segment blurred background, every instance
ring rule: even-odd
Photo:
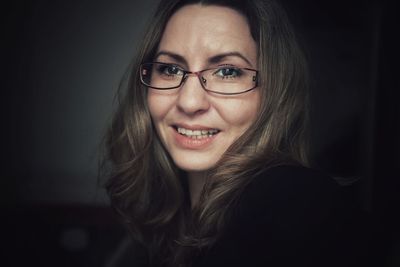
[[[2,172],[1,176],[2,244],[8,255],[0,265],[13,266],[29,263],[34,266],[125,266],[129,261],[129,239],[126,232],[109,209],[102,182],[97,176],[99,144],[111,117],[114,95],[125,70],[133,57],[157,1],[118,0],[113,2],[102,0],[61,1],[39,0],[21,0],[10,3],[3,9],[1,53],[2,81]],[[371,219],[370,241],[375,244],[370,252],[375,255],[376,266],[400,266],[400,189],[399,185],[400,147],[400,125],[398,57],[399,45],[396,26],[398,22],[395,3],[380,1],[351,1],[283,0],[283,4],[287,10],[309,61],[311,73],[311,138],[313,166],[328,172],[344,183],[348,184],[349,191]]]

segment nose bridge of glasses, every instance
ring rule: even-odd
[[[189,71],[185,71],[185,74],[183,78],[183,82],[181,83],[185,83],[189,75],[196,76],[198,77],[196,78],[198,78],[201,85],[203,89],[207,89],[205,88],[206,82],[207,81],[202,75],[203,71],[193,71],[195,72]]]

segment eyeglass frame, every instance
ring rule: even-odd
[[[238,69],[242,69],[246,70],[253,71],[255,72],[255,76],[253,76],[253,82],[254,80],[255,84],[253,87],[242,92],[234,93],[225,93],[212,90],[205,88],[204,82],[201,80],[205,78],[200,75],[200,74],[206,71],[216,69],[220,69],[218,68],[209,68],[195,72],[186,70],[177,65],[168,63],[160,62],[148,62],[140,64],[139,72],[140,76],[140,82],[145,86],[158,90],[169,90],[178,88],[182,86],[187,79],[188,75],[193,74],[197,76],[202,87],[205,91],[223,95],[236,95],[246,93],[258,87],[258,75],[259,71],[254,69],[249,68],[245,68],[233,66],[230,67],[234,67]],[[144,82],[142,74],[142,66],[148,64],[157,64],[170,65],[179,68],[184,73],[180,82],[179,85],[172,87],[164,88],[154,87],[149,85]]]

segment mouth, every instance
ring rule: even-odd
[[[179,134],[192,139],[201,139],[208,138],[212,137],[220,132],[220,130],[216,129],[188,129],[183,127],[177,126],[173,126],[173,127]]]

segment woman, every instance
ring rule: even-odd
[[[347,219],[339,187],[332,179],[305,167],[307,159],[304,137],[306,101],[306,72],[303,58],[285,14],[274,1],[208,0],[161,0],[131,70],[126,94],[122,98],[107,137],[108,156],[111,163],[111,172],[107,187],[113,206],[129,226],[135,239],[147,249],[149,266],[340,266],[345,266],[346,251],[341,241],[343,223]]]

